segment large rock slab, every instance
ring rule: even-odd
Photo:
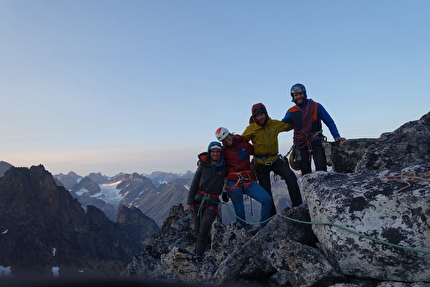
[[[430,169],[430,163],[414,166],[395,172],[381,172],[375,175],[351,174],[344,174],[317,172],[304,176],[302,186],[303,196],[308,205],[312,222],[335,224],[373,238],[396,245],[412,248],[416,251],[399,248],[362,237],[337,227],[329,225],[314,225],[313,230],[320,243],[320,247],[333,265],[338,266],[343,274],[357,277],[410,282],[430,282],[430,190],[428,181],[420,180],[411,181],[410,186],[402,190],[406,186],[404,180],[383,181],[382,179],[395,179],[404,172],[412,169],[419,178],[429,178],[425,175]]]

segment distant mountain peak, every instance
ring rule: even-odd
[[[14,166],[8,163],[3,161],[0,161],[0,177],[2,177],[6,171],[10,169],[10,168]]]

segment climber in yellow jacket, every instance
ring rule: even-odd
[[[278,133],[291,130],[295,127],[291,123],[287,123],[277,120],[271,119],[268,115],[266,107],[261,102],[252,106],[252,114],[249,126],[245,130],[242,135],[245,141],[251,141],[254,147],[254,160],[256,164],[256,171],[258,180],[261,186],[263,186],[273,199],[271,190],[270,173],[272,171],[276,174],[280,175],[286,182],[293,207],[302,204],[302,199],[296,176],[289,166],[278,153]],[[276,214],[276,209],[273,203],[271,215]]]

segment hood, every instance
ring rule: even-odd
[[[261,126],[265,126],[266,125],[269,118],[266,107],[261,103],[257,103],[252,106],[252,111],[251,109],[252,114],[251,118],[253,122]],[[259,123],[254,115],[256,110],[258,114],[259,113],[263,112],[266,114],[266,118],[264,123],[262,124]],[[251,120],[250,121],[251,123]]]

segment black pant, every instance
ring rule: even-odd
[[[300,149],[301,155],[301,161],[300,166],[302,174],[303,175],[310,173],[311,173],[311,155],[314,161],[316,171],[327,171],[327,164],[325,152],[324,148],[322,145],[322,141],[320,140],[318,141],[313,142],[311,146],[312,150],[311,154],[309,154],[308,148]]]
[[[302,204],[302,199],[297,181],[297,178],[293,171],[289,167],[289,166],[285,161],[281,159],[277,159],[272,165],[268,165],[258,164],[256,169],[258,180],[260,184],[269,194],[273,198],[271,189],[270,172],[272,171],[276,174],[280,175],[285,181],[287,185],[289,194],[292,202],[292,206],[297,206]],[[272,204],[271,217],[276,213],[276,208],[273,202]]]
[[[202,206],[201,213],[202,214],[198,214],[200,207],[196,206],[193,214],[194,220],[194,224],[195,230],[197,234],[197,239],[195,247],[195,253],[199,256],[203,257],[205,251],[207,247],[209,240],[211,226],[215,219],[217,215],[218,205],[213,203],[209,203],[209,208],[206,201]]]

